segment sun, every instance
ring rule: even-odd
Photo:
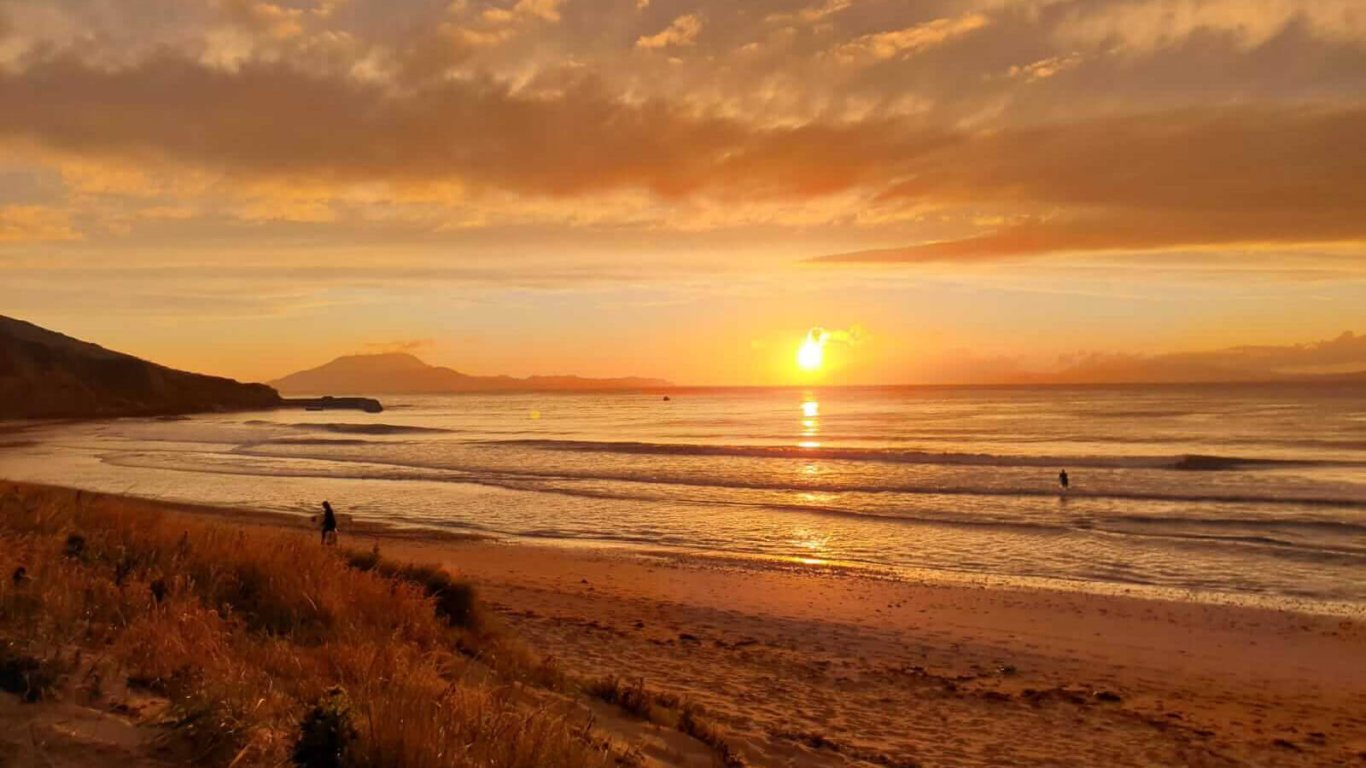
[[[808,339],[801,344],[797,354],[797,363],[800,368],[807,371],[814,371],[819,369],[823,363],[824,353],[823,345],[813,339]]]
[[[829,336],[823,331],[813,329],[797,350],[796,359],[798,367],[804,371],[813,372],[821,369],[824,362],[824,348]]]

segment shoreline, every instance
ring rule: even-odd
[[[440,565],[473,582],[486,605],[534,649],[585,680],[614,675],[700,704],[733,735],[753,765],[956,765],[1034,763],[1077,765],[1264,764],[1307,765],[1360,762],[1366,755],[1366,620],[1263,608],[1026,588],[882,580],[829,568],[741,568],[697,558],[581,547],[539,546],[342,519],[343,546],[380,549],[388,558]],[[306,517],[137,499],[136,507],[315,535]]]
[[[344,529],[365,537],[456,542],[474,541],[539,550],[610,554],[621,557],[665,558],[693,568],[729,568],[738,572],[795,571],[810,574],[824,572],[877,581],[915,585],[1083,595],[1291,612],[1312,616],[1366,620],[1366,603],[1302,596],[1199,589],[1143,583],[1036,576],[1014,576],[976,571],[909,567],[859,561],[845,561],[752,552],[708,550],[647,542],[628,542],[610,539],[557,538],[471,531],[418,522],[394,522],[339,513]],[[309,515],[241,506],[220,505],[115,492],[80,489],[84,492],[171,506],[200,516],[312,530]],[[0,484],[77,490],[72,486],[0,478]]]

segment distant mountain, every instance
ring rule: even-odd
[[[535,376],[524,378],[505,376],[477,376],[465,374],[446,367],[432,366],[410,354],[391,353],[344,356],[318,367],[288,375],[269,383],[283,392],[305,394],[332,392],[351,394],[431,394],[469,392],[636,390],[671,386],[666,380],[634,377],[597,379],[574,376]]]
[[[1140,365],[1080,367],[1048,375],[1035,375],[1024,379],[1022,383],[1064,385],[1116,384],[1270,384],[1277,383],[1292,384],[1335,384],[1366,383],[1366,371],[1339,373],[1289,373],[1249,371],[1234,369],[1187,367],[1174,370],[1147,368]]]
[[[60,334],[23,321],[0,315],[0,418],[65,418],[176,414],[204,411],[239,410],[276,407],[282,402],[278,392],[263,384],[243,384],[234,380],[179,371]]]
[[[1303,374],[1295,377],[1294,381],[1310,383],[1361,383],[1366,384],[1366,370],[1339,373]]]
[[[1366,335],[1345,331],[1335,337],[1309,343],[1282,346],[1250,345],[1202,351],[1148,355],[1092,353],[1071,358],[1066,368],[1050,374],[1036,374],[1026,379],[1038,383],[1212,383],[1239,382],[1342,383],[1366,382]]]

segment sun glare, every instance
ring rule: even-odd
[[[822,367],[824,360],[824,347],[829,337],[827,333],[818,329],[812,329],[797,351],[796,360],[798,367],[805,371],[816,371]]]

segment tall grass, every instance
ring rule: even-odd
[[[0,681],[34,699],[59,687],[115,676],[170,699],[169,720],[202,763],[238,766],[288,764],[409,767],[466,766],[544,767],[610,765],[616,756],[568,710],[529,694],[516,678],[521,669],[529,681],[545,676],[528,653],[486,627],[471,589],[438,569],[398,566],[374,556],[342,555],[292,532],[238,529],[165,513],[143,502],[65,490],[16,486],[0,495]]]

